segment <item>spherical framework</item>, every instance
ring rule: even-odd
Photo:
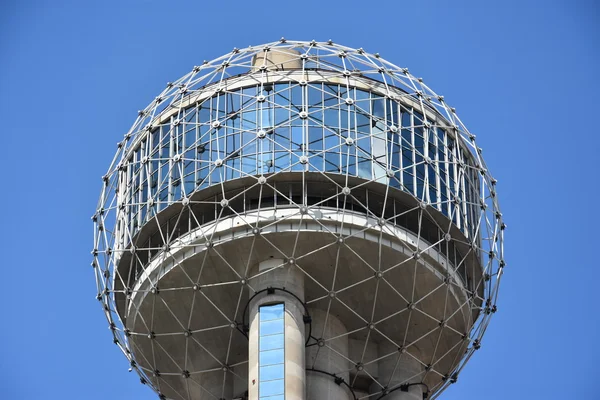
[[[140,377],[165,399],[232,398],[238,387],[247,387],[249,303],[263,292],[261,280],[268,273],[292,266],[304,282],[301,297],[306,328],[307,370],[318,371],[320,347],[336,354],[336,370],[326,371],[344,382],[355,398],[382,398],[394,391],[415,387],[435,399],[457,376],[480,343],[496,306],[498,287],[504,266],[503,239],[505,226],[496,195],[495,185],[473,136],[446,102],[405,68],[398,68],[378,55],[328,42],[281,41],[236,50],[199,66],[167,87],[141,112],[121,142],[102,183],[102,192],[93,220],[95,228],[93,258],[98,294],[115,341]],[[399,364],[413,364],[414,374],[400,379],[381,371]],[[289,282],[272,290],[293,291],[294,282]],[[256,267],[267,259],[275,260],[267,270]]]

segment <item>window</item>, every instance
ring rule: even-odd
[[[284,364],[285,360],[284,337],[284,316],[285,314],[284,303],[268,305],[259,307],[259,400],[284,400],[285,394],[285,369]]]
[[[477,170],[472,179],[469,170],[474,168],[469,152],[460,146],[460,139],[436,125],[444,122],[375,92],[333,83],[310,82],[304,87],[291,81],[267,86],[259,84],[217,94],[184,110],[156,125],[145,139],[131,152],[122,177],[128,188],[125,193],[131,234],[135,235],[151,216],[184,197],[209,186],[244,177],[288,171],[314,171],[354,176],[386,184],[409,193],[421,200],[428,201],[456,224],[463,232],[473,234],[478,218],[480,184]],[[215,159],[223,160],[221,168],[214,165]],[[302,155],[308,157],[307,164],[299,162]],[[300,118],[299,111],[308,111],[306,118]],[[213,129],[212,123],[218,120],[222,125]],[[454,203],[454,198],[460,198],[461,206]],[[264,131],[260,139],[256,136],[260,129]],[[172,160],[176,155],[182,158],[177,162]],[[257,98],[258,94],[265,96],[260,102]],[[151,199],[154,206],[145,206]]]

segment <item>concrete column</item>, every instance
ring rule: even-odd
[[[326,311],[318,309],[308,309],[312,319],[312,336],[321,339],[318,344],[306,348],[306,360],[307,368],[323,371],[331,374],[335,374],[349,383],[349,363],[347,359],[348,355],[348,336],[343,336],[330,340],[348,332],[345,326],[338,318],[331,314],[327,315]],[[307,400],[351,400],[351,394],[347,386],[336,384],[333,377],[319,372],[307,370]]]
[[[281,259],[269,259],[259,264],[252,275],[285,264],[284,266],[277,268],[252,279],[249,283],[257,292],[269,287],[278,288],[284,288],[295,294],[300,300],[288,293],[278,290],[271,294],[264,292],[256,296],[250,303],[249,358],[249,365],[248,386],[249,400],[258,400],[259,396],[259,306],[275,303],[284,303],[285,307],[284,325],[285,333],[284,343],[285,353],[285,400],[305,400],[305,343],[304,308],[302,304],[304,300],[304,274],[293,264]]]
[[[421,382],[424,372],[424,368],[419,362],[409,355],[399,353],[397,347],[387,341],[378,344],[378,353],[380,358],[392,353],[394,354],[379,361],[378,366],[379,375],[377,380],[383,385],[392,389],[404,383],[416,383]],[[399,389],[395,390],[383,398],[386,400],[423,400],[423,395],[424,387],[421,385],[410,385],[407,392],[405,392]],[[381,392],[382,388],[378,385],[374,383],[371,387],[371,393]],[[419,358],[418,349],[411,347],[409,352]]]

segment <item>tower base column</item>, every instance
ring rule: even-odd
[[[305,400],[305,338],[304,313],[304,275],[297,267],[280,259],[270,259],[258,264],[258,273],[269,271],[252,279],[250,283],[257,294],[250,302],[248,397],[249,400],[257,400],[261,397],[284,394],[286,400]],[[269,288],[276,288],[272,291],[264,291]],[[271,307],[280,305],[283,307]]]
[[[344,324],[335,316],[319,309],[309,309],[312,320],[312,336],[317,338],[317,343],[306,348],[307,378],[307,400],[349,400],[351,396],[350,391],[346,385],[336,382],[335,377],[341,378],[349,384],[349,361],[344,357],[348,357],[348,338],[345,334],[347,330]]]
[[[378,351],[379,357],[385,357],[378,362],[379,375],[378,382],[391,392],[384,397],[385,400],[423,400],[423,385],[417,384],[422,380],[424,372],[424,368],[422,364],[410,355],[406,353],[400,353],[397,348],[391,343],[387,342],[378,344]],[[371,387],[371,393],[381,393],[383,389],[381,386],[374,383]],[[409,384],[406,392],[398,387],[404,384]],[[412,346],[409,352],[413,353],[419,351]]]

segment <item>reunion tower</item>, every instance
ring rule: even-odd
[[[497,200],[496,185],[471,134],[445,100],[409,72],[372,53],[328,42],[283,40],[233,51],[200,65],[168,86],[143,110],[121,142],[102,183],[101,197],[93,218],[95,228],[93,262],[100,301],[116,343],[140,377],[162,399],[187,400],[354,400],[358,399],[413,400],[438,397],[447,386],[455,382],[468,359],[482,345],[482,337],[495,310],[498,285],[504,268],[503,239],[505,225]]]

